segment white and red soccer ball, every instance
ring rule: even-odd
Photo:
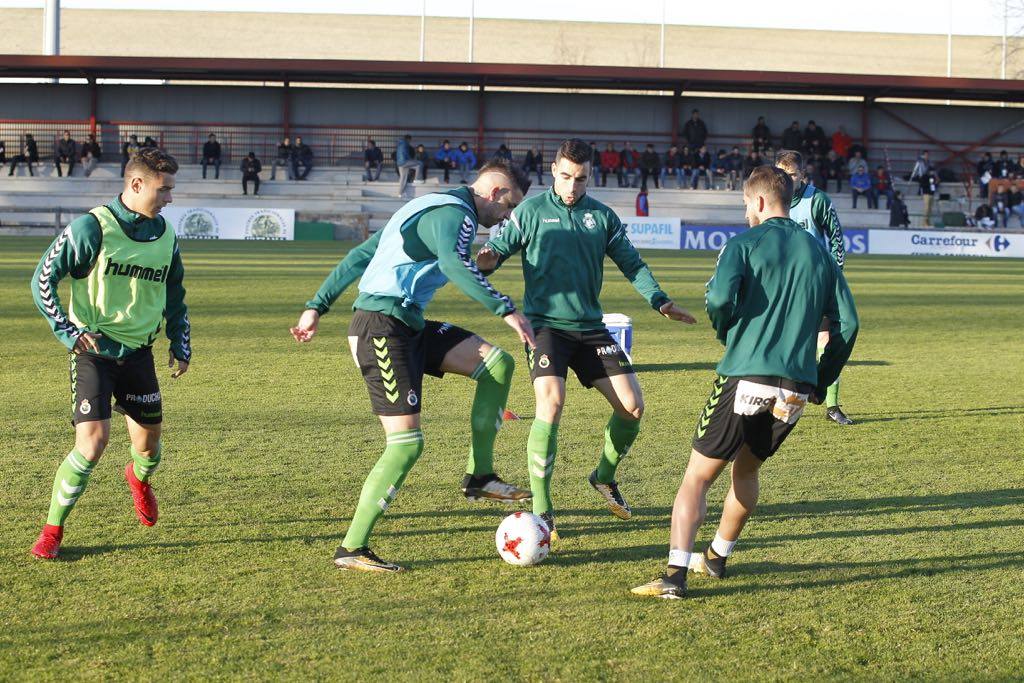
[[[538,564],[546,558],[550,550],[550,532],[544,521],[539,517],[528,512],[519,511],[507,516],[498,527],[495,538],[497,551],[501,558],[509,564],[520,566],[528,566]]]

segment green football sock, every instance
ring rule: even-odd
[[[597,480],[601,483],[607,484],[614,481],[616,469],[620,461],[627,455],[630,448],[636,439],[640,430],[640,420],[625,418],[613,413],[605,429],[605,443],[603,452],[597,467]]]
[[[423,435],[420,429],[388,433],[386,448],[364,482],[356,509],[347,533],[342,543],[343,548],[351,550],[367,546],[369,537],[375,524],[384,513],[396,496],[399,489],[423,450]]]
[[[50,506],[46,522],[49,525],[62,526],[85,488],[95,463],[88,461],[77,448],[71,451],[58,468],[53,484]]]
[[[133,446],[129,449],[133,462],[133,470],[136,478],[141,482],[147,482],[155,471],[161,460],[162,444],[158,442],[156,450],[151,458],[147,458],[139,453]]]
[[[828,408],[839,406],[839,391],[840,379],[837,378],[837,380],[827,388],[825,405]]]
[[[557,439],[558,423],[550,424],[535,418],[530,431],[527,448],[531,490],[533,495],[533,512],[538,515],[552,510],[552,505],[550,489],[551,481],[557,449]]]
[[[493,474],[494,443],[501,425],[514,371],[515,363],[513,357],[498,347],[493,347],[487,354],[470,376],[477,384],[471,415],[472,443],[467,465],[467,474],[478,476]]]
[[[839,387],[840,381],[838,377],[835,382],[828,387],[827,387],[825,404],[827,408],[835,407],[839,405]],[[817,350],[817,357],[820,358],[824,351],[824,347],[819,346]]]

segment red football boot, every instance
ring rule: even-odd
[[[63,527],[46,524],[30,552],[37,558],[49,560],[56,559],[58,555],[63,535]]]
[[[129,460],[125,469],[125,478],[129,486],[133,500],[135,512],[141,524],[148,526],[152,526],[156,524],[158,517],[158,508],[157,501],[150,485],[139,480],[134,473],[133,462]]]

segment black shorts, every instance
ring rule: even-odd
[[[595,380],[616,375],[630,374],[634,371],[629,359],[606,329],[578,332],[542,327],[535,329],[537,347],[534,351],[527,346],[526,351],[531,381],[543,376],[567,377],[568,369],[572,369],[583,386],[591,389]]]
[[[111,399],[117,400],[113,409],[129,417],[139,424],[160,424],[162,420],[162,401],[151,348],[145,347],[120,360],[88,353],[70,354],[70,381],[72,396],[72,423],[76,425],[85,422],[111,419],[112,414]]]
[[[692,446],[696,451],[710,458],[732,460],[744,444],[762,461],[774,454],[799,420],[813,387],[779,377],[739,377],[729,378],[717,376],[708,401],[699,418]]]
[[[450,324],[427,320],[424,329],[417,332],[396,318],[380,313],[356,309],[353,314],[348,330],[348,337],[356,337],[356,360],[367,385],[374,414],[391,416],[418,414],[421,409],[422,383],[424,373],[442,378],[441,365],[448,352],[463,341],[474,336],[472,332]]]

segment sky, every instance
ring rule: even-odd
[[[727,27],[832,30],[906,33],[1002,36],[1005,9],[1009,10],[1008,35],[1024,33],[1024,0],[823,0],[818,0],[796,11],[767,11],[764,0],[603,0],[552,2],[548,0],[423,0],[219,0],[145,0],[143,8],[138,0],[61,0],[61,7],[71,9],[104,9],[206,11],[235,11],[338,14],[386,14],[419,16],[425,5],[427,16],[468,17],[472,8],[474,16],[482,18],[510,18],[567,21],[577,20],[659,24],[663,19],[669,24]],[[0,0],[0,8],[42,7],[43,0]]]

